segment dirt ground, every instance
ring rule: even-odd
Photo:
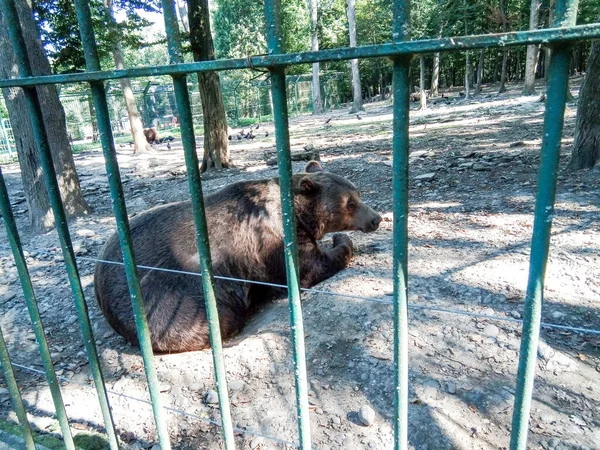
[[[435,307],[516,319],[521,317],[526,282],[544,104],[519,96],[520,86],[511,86],[508,94],[496,95],[496,86],[490,86],[478,97],[467,102],[454,99],[411,113],[410,204],[409,231],[410,356],[409,431],[410,449],[508,449],[521,329],[519,322],[483,319],[417,307]],[[387,218],[375,234],[350,233],[357,252],[348,269],[316,287],[322,292],[305,293],[303,305],[310,393],[312,445],[318,449],[393,449],[393,404],[392,235],[391,102],[369,103],[359,118],[343,109],[319,117],[305,116],[290,119],[293,152],[311,144],[318,151],[326,169],[349,178],[361,189],[363,199]],[[234,424],[238,448],[265,449],[293,448],[297,431],[287,303],[283,298],[261,312],[225,350]],[[572,143],[576,105],[568,104],[543,312],[543,322],[600,330],[600,174],[596,170],[572,174],[565,171]],[[139,352],[111,330],[95,305],[92,282],[93,260],[115,227],[100,149],[75,156],[84,192],[95,212],[70,225],[114,415],[125,449],[153,448],[156,440],[150,405],[139,401],[149,399]],[[600,335],[545,328],[539,350],[528,449],[600,449]],[[17,165],[3,167],[17,216],[52,355],[62,382],[62,391],[75,434],[103,427],[55,231],[37,237],[28,233],[26,209]],[[223,449],[219,429],[207,421],[218,421],[210,351],[156,357],[158,368],[174,449]],[[181,146],[163,147],[148,157],[133,157],[129,148],[118,148],[128,209],[132,215],[155,205],[189,197]],[[0,323],[15,363],[40,371],[42,367],[3,226],[0,232]],[[263,123],[252,140],[233,140],[230,150],[236,169],[204,176],[204,193],[211,193],[236,180],[275,177],[277,168],[264,164],[274,153],[273,124]],[[16,373],[35,427],[46,433],[59,433],[44,376],[20,368]],[[15,420],[3,379],[0,383],[0,420]],[[371,426],[361,424],[358,412],[365,405],[376,413]],[[293,169],[301,171],[305,163],[296,162]]]

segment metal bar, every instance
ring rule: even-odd
[[[292,65],[361,58],[388,57],[403,55],[429,53],[440,51],[460,51],[484,48],[539,44],[548,44],[560,41],[576,41],[600,38],[600,24],[589,24],[561,29],[547,29],[520,31],[507,33],[469,36],[463,36],[362,46],[353,48],[326,49],[315,52],[303,52],[280,55],[276,54],[246,58],[229,59],[184,63],[173,65],[154,66],[116,70],[41,76],[14,79],[0,80],[0,88],[48,84],[69,83],[115,79],[184,74],[199,72],[257,68],[267,68],[279,65]]]
[[[10,394],[14,409],[17,415],[18,419],[23,431],[23,436],[25,444],[27,450],[35,450],[35,443],[22,399],[16,380],[4,338],[0,328],[0,365]]]
[[[24,91],[32,126],[36,147],[39,154],[44,180],[53,212],[68,276],[88,358],[106,428],[111,433],[116,434],[108,400],[107,394],[95,344],[94,338],[73,249],[66,218],[46,133],[40,102],[35,88],[25,86]],[[20,76],[27,77],[32,75],[30,63],[27,56],[25,43],[17,13],[14,3],[10,0],[0,0],[0,3],[6,22],[10,24],[9,34],[19,69]]]
[[[217,303],[214,288],[214,280],[203,194],[198,160],[189,93],[185,75],[172,77],[180,122],[181,137],[184,150],[192,208],[194,216],[196,239],[199,255],[205,306],[209,329],[209,333],[222,426],[222,431],[226,450],[235,450],[235,444],[223,352]],[[163,11],[170,58],[170,63],[177,64],[183,61],[177,18],[173,0],[162,0]]]
[[[287,278],[293,352],[299,439],[299,448],[303,450],[310,450],[311,444],[310,421],[308,399],[307,377],[303,319],[302,316],[295,216],[292,183],[292,173],[286,88],[285,70],[282,66],[270,67],[271,81],[271,89],[280,182],[280,191],[284,237],[284,254]],[[283,53],[281,17],[281,0],[265,0],[265,4],[267,36],[267,45],[269,54]]]
[[[64,404],[45,335],[33,287],[24,256],[20,239],[16,225],[3,175],[0,168],[0,210],[4,219],[8,239],[10,244],[26,302],[36,340],[38,344],[46,378],[48,382],[50,391],[66,447],[72,449],[74,445]]]
[[[407,295],[408,273],[408,210],[409,178],[409,142],[410,82],[409,78],[411,55],[393,58],[393,93],[394,99],[393,122],[393,273],[394,299],[394,378],[395,384],[394,401],[395,407],[394,430],[394,450],[406,450],[408,443],[408,306]],[[402,42],[410,39],[410,0],[394,0],[393,42]]]
[[[143,360],[159,443],[163,450],[171,449],[166,419],[160,395],[160,387],[156,371],[146,312],[138,276],[128,217],[110,121],[110,117],[105,88],[102,82],[91,82],[90,85],[105,162],[111,196],[123,258],[141,354]],[[100,64],[92,22],[91,13],[88,2],[84,0],[75,0],[75,4],[86,63],[86,70],[100,70]],[[118,448],[117,436],[110,436],[111,447]]]
[[[548,73],[546,109],[543,129],[540,165],[532,240],[528,283],[524,309],[524,320],[520,351],[510,445],[511,450],[526,450],[529,419],[535,374],[543,297],[544,281],[549,248],[556,189],[565,106],[567,97],[570,55],[570,47],[566,45],[553,45]],[[575,23],[577,11],[578,0],[557,0],[555,10],[555,26],[567,25]]]

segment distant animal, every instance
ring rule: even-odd
[[[148,143],[151,144],[157,143],[159,139],[159,135],[158,130],[156,127],[151,127],[143,130],[143,132],[145,136]]]
[[[184,272],[200,272],[192,208],[189,201],[158,206],[131,219],[131,235],[138,265],[169,270],[165,271],[139,268],[140,284],[146,308],[153,349],[157,352],[179,352],[205,349],[210,346],[201,278]],[[278,178],[233,183],[204,199],[214,274],[219,276],[286,285],[282,218]],[[292,180],[297,231],[300,283],[302,287],[308,288],[332,276],[347,266],[353,254],[352,240],[344,233],[333,234],[332,246],[317,243],[329,233],[356,230],[369,233],[378,229],[382,217],[361,200],[357,188],[345,178],[324,171],[318,161],[310,161],[306,167],[306,172],[295,174]],[[227,338],[237,334],[261,305],[286,291],[263,285],[225,280],[216,278],[215,289],[222,337]],[[129,342],[138,343],[134,318],[124,269],[121,265],[97,263],[94,275],[95,294],[100,307],[110,325]],[[117,233],[108,239],[99,259],[121,262],[122,256]]]

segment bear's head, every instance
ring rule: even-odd
[[[343,177],[324,171],[321,165],[316,161],[311,161],[306,165],[305,174],[295,176],[295,202],[298,220],[298,226],[313,235],[314,239],[322,239],[325,234],[333,232],[359,230],[366,233],[377,230],[381,221],[381,217],[377,212],[361,201],[359,192],[353,184]]]

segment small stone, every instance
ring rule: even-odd
[[[341,419],[339,417],[335,416],[334,415],[331,419],[332,423],[335,425],[340,425],[341,423]]]
[[[428,385],[424,387],[423,392],[423,399],[428,400],[434,399],[436,398],[438,393],[438,389],[434,386],[432,385]]]
[[[160,392],[164,392],[163,393],[171,391],[172,387],[170,384],[166,383],[162,383],[161,385],[160,383]]]
[[[435,172],[431,172],[429,173],[422,174],[415,177],[414,176],[414,180],[419,181],[431,181],[435,178],[436,174]]]
[[[510,314],[513,318],[518,319],[522,318],[521,317],[521,315],[518,311],[514,310],[510,312]]]
[[[252,441],[250,443],[250,447],[251,449],[255,449],[259,447],[263,442],[263,439],[259,437],[252,439]]]
[[[191,391],[199,391],[203,389],[203,385],[200,383],[193,383],[189,385],[188,388]]]
[[[0,298],[0,303],[5,303],[10,301],[16,297],[16,293],[13,291],[7,291],[7,292],[3,294],[1,300]]]
[[[324,412],[322,408],[316,408],[315,411],[316,414],[320,415],[324,414],[322,413]]]
[[[8,395],[9,393],[8,389],[4,388],[1,388],[0,386],[0,395]]]
[[[375,419],[375,412],[371,407],[367,405],[363,405],[358,412],[358,419],[361,424],[365,426],[370,426],[374,423]]]
[[[96,233],[94,230],[86,229],[81,229],[77,231],[76,230],[76,234],[81,237],[93,237],[97,234]]]
[[[487,308],[483,310],[482,313],[483,314],[487,316],[494,316],[495,314],[495,313],[494,309],[490,308]]]
[[[161,448],[160,444],[156,443],[158,444],[153,445],[151,449],[152,450],[161,450]]]
[[[73,241],[72,246],[73,250],[76,255],[83,255],[88,253],[88,249],[85,246],[85,244],[83,240],[76,240],[78,241]]]
[[[231,391],[238,391],[243,389],[245,384],[244,381],[240,380],[235,380],[229,383],[228,382],[228,386]]]
[[[448,382],[446,386],[446,389],[448,393],[452,395],[456,394],[457,389],[455,384],[452,382]]]
[[[499,330],[497,326],[490,324],[484,328],[483,332],[486,336],[491,337],[497,337],[499,333]]]
[[[473,342],[482,342],[483,340],[482,336],[475,334],[470,336],[470,340]]]
[[[213,390],[209,390],[205,395],[205,403],[210,404],[218,404],[218,396],[217,392]]]
[[[419,298],[419,296],[418,295],[413,293],[414,294],[409,294],[408,299],[409,302],[416,302]]]
[[[539,358],[545,361],[549,361],[555,355],[555,351],[547,344],[544,341],[540,340],[538,344],[538,354]]]
[[[420,157],[429,156],[428,153],[430,153],[426,150],[421,150],[419,151],[414,151],[409,154],[410,157]]]

